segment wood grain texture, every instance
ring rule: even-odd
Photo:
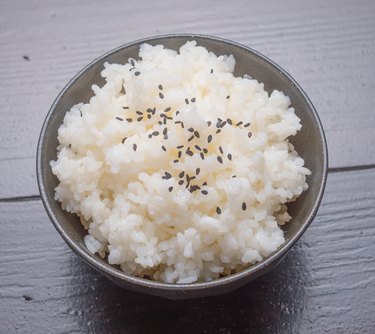
[[[336,173],[330,176],[322,206],[317,217],[302,238],[278,268],[235,292],[217,297],[175,302],[133,293],[119,288],[92,270],[70,251],[47,218],[40,201],[34,201],[0,204],[0,245],[1,249],[0,266],[1,270],[0,293],[0,333],[160,333],[370,333],[375,333],[375,222],[375,169],[359,172]]]
[[[44,117],[57,94],[74,74],[99,55],[126,42],[151,35],[181,32],[204,33],[231,39],[256,49],[281,65],[301,84],[316,106],[326,131],[329,146],[331,168],[375,163],[375,137],[372,132],[375,125],[374,103],[375,71],[375,2],[370,0],[353,1],[345,0],[338,5],[335,0],[304,1],[292,0],[280,2],[268,0],[250,2],[243,0],[234,2],[194,0],[190,1],[170,0],[151,2],[145,0],[131,1],[73,1],[53,2],[46,0],[0,1],[0,169],[3,173],[0,183],[0,198],[33,195],[37,194],[35,175],[35,154],[37,139]]]

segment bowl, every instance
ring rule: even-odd
[[[308,97],[294,79],[278,65],[256,51],[234,42],[210,36],[186,34],[178,34],[152,37],[126,44],[101,56],[88,65],[73,78],[60,93],[50,108],[42,128],[37,148],[37,176],[42,202],[53,224],[62,237],[75,253],[79,255],[85,262],[121,287],[144,293],[172,299],[186,299],[227,293],[243,285],[275,268],[308,227],[316,214],[322,198],[326,182],[328,158],[325,137],[318,115]],[[286,242],[275,252],[261,262],[237,273],[208,282],[201,282],[186,284],[170,284],[153,281],[128,275],[115,266],[109,265],[106,260],[90,253],[87,249],[84,242],[85,231],[77,216],[63,211],[59,203],[54,200],[54,190],[58,183],[57,179],[52,173],[49,162],[57,158],[57,132],[65,114],[75,103],[88,102],[93,93],[90,88],[92,84],[104,85],[104,79],[100,76],[104,62],[122,63],[130,57],[137,58],[140,45],[146,42],[153,45],[162,44],[171,49],[176,50],[186,42],[194,39],[200,45],[217,54],[232,54],[236,60],[235,76],[250,74],[254,78],[263,83],[268,92],[277,89],[289,96],[298,116],[301,120],[302,130],[290,140],[305,161],[305,165],[313,172],[307,179],[309,187],[297,200],[288,206],[293,219],[283,226]]]

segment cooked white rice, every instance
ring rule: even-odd
[[[296,134],[301,127],[300,120],[295,114],[288,97],[276,90],[269,95],[261,83],[248,77],[244,78],[232,76],[236,60],[231,56],[217,56],[192,41],[182,46],[178,52],[163,47],[144,44],[140,47],[139,60],[130,59],[126,65],[105,63],[102,75],[107,82],[103,87],[91,86],[95,94],[87,104],[75,105],[67,112],[58,132],[58,160],[51,162],[52,170],[60,182],[56,189],[55,199],[61,202],[63,209],[77,214],[88,231],[85,242],[89,251],[104,256],[108,253],[108,263],[120,265],[123,271],[129,274],[171,283],[189,283],[197,281],[207,281],[238,271],[267,257],[286,241],[280,226],[291,219],[284,204],[293,200],[307,188],[306,177],[310,172],[287,138]]]

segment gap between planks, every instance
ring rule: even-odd
[[[0,203],[15,202],[20,202],[33,201],[37,201],[41,199],[40,195],[32,195],[30,196],[22,196],[16,197],[0,198]]]
[[[344,172],[359,171],[373,169],[375,169],[375,164],[367,164],[369,165],[352,166],[346,167],[328,168],[328,174],[339,173]],[[41,199],[40,195],[32,195],[30,196],[24,196],[14,197],[0,198],[0,203],[15,202],[37,201]]]
[[[346,167],[328,168],[328,173],[337,173],[342,172],[359,171],[366,170],[375,168],[375,164],[368,164],[366,165],[352,166]]]

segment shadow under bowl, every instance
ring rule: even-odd
[[[171,299],[184,299],[223,294],[234,290],[276,267],[289,250],[302,235],[315,216],[321,201],[326,183],[328,158],[325,136],[318,116],[312,104],[302,89],[292,77],[276,64],[256,51],[236,43],[215,37],[200,35],[179,34],[153,37],[140,40],[127,44],[109,52],[93,61],[73,78],[57,97],[47,115],[39,139],[37,155],[37,178],[43,204],[54,226],[73,251],[92,267],[120,286],[132,290]],[[129,57],[137,59],[140,45],[145,42],[153,45],[162,44],[167,48],[178,50],[185,42],[195,40],[199,46],[203,46],[217,55],[232,54],[236,61],[234,75],[239,76],[249,74],[263,84],[266,91],[280,90],[290,97],[291,105],[295,108],[297,116],[301,119],[302,129],[290,140],[313,174],[306,179],[310,187],[296,201],[287,206],[293,219],[283,226],[286,241],[277,251],[261,262],[235,274],[208,282],[185,284],[170,284],[153,281],[128,275],[115,266],[109,265],[106,260],[90,253],[85,246],[84,237],[87,233],[76,215],[63,211],[59,202],[54,200],[54,190],[59,181],[52,173],[49,162],[57,158],[57,134],[66,112],[74,105],[81,102],[88,102],[92,95],[91,85],[95,83],[100,86],[104,84],[104,79],[100,76],[104,62],[115,63],[126,63]]]

